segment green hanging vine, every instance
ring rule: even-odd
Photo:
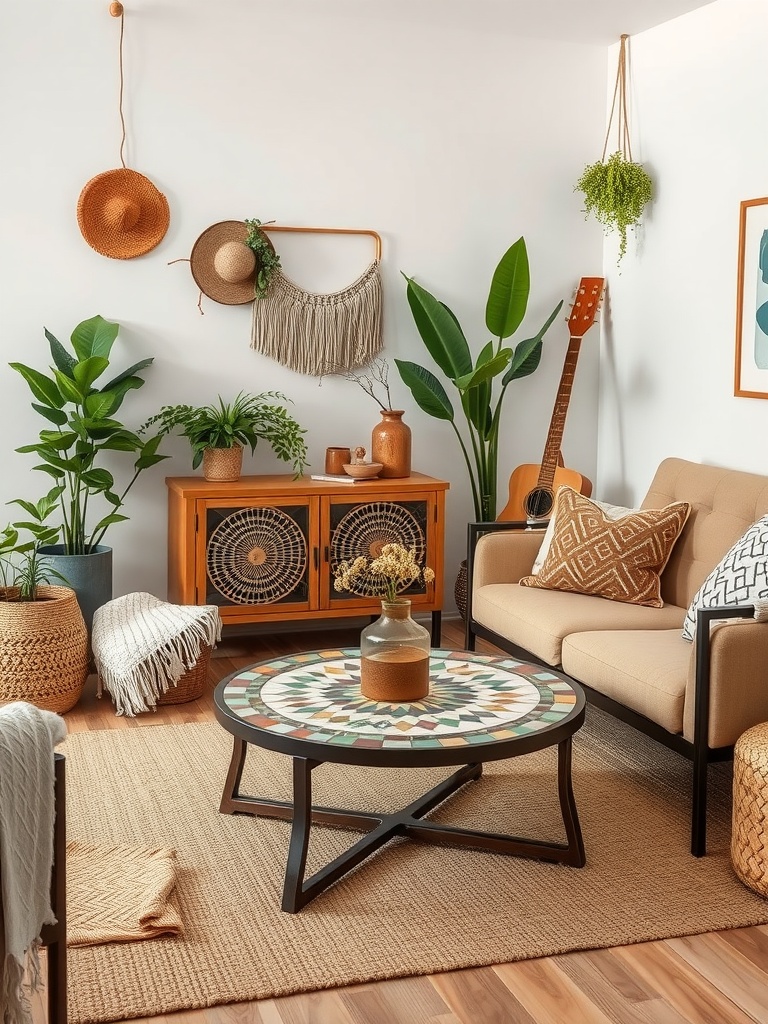
[[[262,222],[256,218],[244,220],[248,230],[245,243],[255,254],[258,268],[255,281],[255,293],[257,298],[263,296],[267,290],[274,271],[280,267],[280,259],[262,228]]]
[[[619,252],[617,261],[619,265],[626,252],[628,229],[638,226],[644,207],[653,199],[653,183],[643,165],[632,160],[626,101],[626,45],[627,35],[622,35],[614,97],[602,157],[598,162],[587,166],[578,181],[575,190],[584,193],[585,216],[592,214],[607,231],[616,230],[619,234]],[[617,98],[619,149],[605,159]]]

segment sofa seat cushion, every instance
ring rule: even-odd
[[[562,655],[563,670],[570,676],[652,720],[671,733],[682,733],[686,685],[692,653],[691,644],[685,643],[678,629],[660,629],[654,632],[651,642],[645,630],[603,630],[570,634],[563,642]]]
[[[557,591],[522,587],[518,584],[497,583],[478,587],[473,594],[472,616],[475,621],[499,634],[548,664],[555,666],[560,665],[563,638],[571,633],[592,630],[660,630],[675,629],[679,631],[685,616],[685,609],[670,604],[659,609],[607,600],[602,598]],[[690,651],[690,647],[684,644],[685,650]]]

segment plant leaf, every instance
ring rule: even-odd
[[[87,393],[93,383],[109,366],[109,360],[104,357],[98,356],[92,356],[75,364],[73,368],[73,376],[75,380],[80,386],[84,393]]]
[[[535,371],[539,364],[542,352],[542,338],[551,326],[563,306],[563,300],[560,300],[537,334],[533,337],[520,342],[516,348],[509,368],[502,379],[502,385],[506,386],[509,382],[529,375]]]
[[[454,411],[448,395],[439,380],[428,370],[412,362],[395,359],[401,377],[410,390],[419,407],[429,415],[435,418],[450,421],[454,421]]]
[[[119,324],[105,320],[100,314],[83,321],[74,328],[71,338],[74,350],[79,360],[83,360],[93,356],[109,357],[112,346],[119,331]]]
[[[457,388],[462,391],[467,390],[483,382],[493,379],[505,370],[513,354],[512,349],[503,348],[493,358],[486,362],[477,366],[472,372],[453,381]]]
[[[71,378],[73,377],[73,372],[76,360],[48,330],[44,328],[45,335],[48,340],[52,358],[57,368]]]
[[[23,364],[11,362],[9,365],[24,377],[37,400],[47,406],[60,409],[66,403],[58,388],[55,381],[36,370]]]
[[[407,297],[417,329],[428,351],[441,370],[452,380],[459,376],[470,372],[472,368],[472,358],[468,344],[454,314],[441,302],[412,279],[406,277],[407,285]]]
[[[522,235],[507,251],[501,259],[494,272],[489,292],[486,308],[486,325],[491,334],[498,338],[508,338],[516,331],[525,316],[530,290],[530,279],[529,264],[526,245]]]
[[[103,390],[110,390],[116,385],[125,379],[137,373],[150,365],[154,362],[153,356],[142,360],[134,364],[104,385]]]
[[[48,407],[32,402],[32,407],[35,411],[46,419],[58,426],[62,426],[67,423],[68,418],[66,413],[62,410]]]

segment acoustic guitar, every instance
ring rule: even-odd
[[[591,495],[592,483],[581,474],[563,465],[560,450],[567,412],[582,338],[594,322],[602,296],[604,278],[586,277],[581,279],[568,323],[570,338],[541,464],[525,464],[517,467],[510,477],[508,501],[497,520],[515,521],[547,519],[551,513],[557,488],[562,485],[568,485],[586,496]]]

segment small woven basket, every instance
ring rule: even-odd
[[[70,710],[80,698],[88,675],[89,649],[87,630],[74,591],[64,586],[46,586],[38,588],[38,600],[29,603],[15,600],[16,592],[3,589],[0,593],[0,702],[27,701],[43,709],[61,713]]]
[[[179,679],[175,686],[171,686],[158,698],[157,705],[173,705],[185,703],[195,700],[202,696],[207,680],[212,647],[203,643],[196,664],[183,675]]]
[[[731,855],[734,870],[743,883],[762,895],[768,897],[768,722],[748,729],[738,740],[734,749],[733,805]]]
[[[203,472],[205,479],[210,481],[233,482],[239,480],[242,472],[243,450],[242,446],[236,445],[230,448],[206,448],[203,454]]]

